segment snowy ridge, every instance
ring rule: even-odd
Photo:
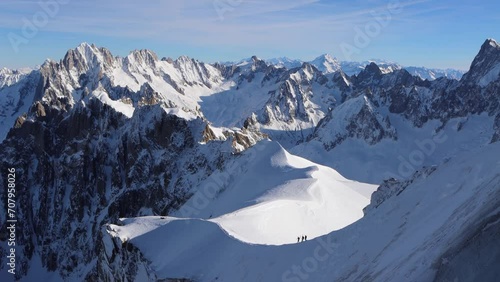
[[[362,217],[362,208],[368,204],[369,197],[377,186],[369,185],[347,180],[330,168],[319,166],[307,160],[291,155],[275,142],[263,142],[248,150],[237,160],[243,168],[240,174],[231,174],[231,178],[221,186],[228,188],[218,192],[202,210],[196,212],[196,219],[189,212],[188,207],[195,207],[197,199],[204,196],[195,194],[178,212],[164,218],[152,217],[121,219],[123,226],[110,224],[106,229],[111,236],[138,247],[143,251],[147,259],[159,262],[152,265],[159,278],[186,276],[176,276],[176,265],[180,257],[192,257],[186,253],[186,249],[203,248],[207,239],[212,238],[213,246],[232,248],[236,245],[280,245],[297,243],[297,236],[308,235],[308,240],[342,228]],[[168,243],[153,247],[159,238],[163,238]],[[217,180],[218,174],[211,176]],[[144,252],[145,248],[152,252]],[[214,181],[209,178],[206,182]]]
[[[201,220],[184,220],[149,218],[128,219],[123,221],[124,226],[111,226],[109,233],[118,236],[137,247],[153,262],[152,267],[158,279],[173,278],[184,278],[202,281],[300,281],[298,272],[292,270],[297,265],[309,279],[316,281],[339,280],[364,280],[374,278],[392,281],[446,279],[469,277],[469,279],[492,277],[498,272],[493,263],[495,251],[488,251],[488,246],[479,247],[483,255],[469,265],[460,263],[460,252],[477,248],[472,237],[482,234],[481,227],[487,225],[500,230],[495,218],[499,212],[497,204],[500,194],[495,184],[500,178],[500,168],[496,156],[500,151],[499,144],[493,144],[447,162],[429,174],[416,176],[400,195],[388,199],[356,223],[343,229],[307,242],[278,247],[249,245],[232,239],[217,226]],[[314,258],[313,254],[320,251],[327,260],[316,261],[318,271],[304,271],[303,260]],[[461,264],[460,272],[447,274],[446,270]],[[462,244],[462,251],[454,249]],[[476,167],[479,160],[483,165]]]
[[[243,160],[238,160],[238,166],[244,166],[245,174],[232,173],[230,180],[221,185],[227,189],[222,191],[202,210],[196,213],[196,217],[206,219],[218,224],[232,236],[242,241],[255,244],[265,244],[282,245],[296,242],[295,233],[300,234],[302,229],[307,230],[310,239],[344,227],[360,218],[362,214],[362,210],[368,203],[369,198],[376,186],[349,181],[330,168],[318,165],[299,157],[291,155],[275,142],[261,142],[247,152],[243,154]],[[202,195],[195,195],[185,203],[185,207],[196,206],[196,202]],[[182,209],[177,213],[172,213],[173,217],[183,217],[186,211]],[[216,174],[207,180],[218,179]],[[199,193],[204,193],[202,188]]]

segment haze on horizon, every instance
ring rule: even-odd
[[[108,48],[115,55],[125,56],[133,49],[151,49],[161,57],[176,57],[186,55],[206,62],[225,61],[235,61],[255,55],[262,58],[287,57],[294,59],[311,60],[323,53],[328,53],[341,60],[362,61],[375,58],[397,62],[406,66],[423,66],[433,68],[453,68],[467,70],[473,58],[486,38],[500,38],[500,18],[497,13],[500,9],[498,1],[446,0],[437,2],[428,0],[384,1],[377,0],[363,1],[278,0],[271,2],[260,0],[159,0],[138,4],[131,0],[90,1],[59,0],[19,1],[7,0],[0,2],[0,32],[2,36],[0,43],[0,67],[17,68],[41,64],[47,57],[59,61],[68,49],[74,48],[82,42],[87,42]]]

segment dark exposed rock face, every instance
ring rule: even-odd
[[[482,79],[495,80],[495,75],[497,81],[498,79],[499,72],[493,73],[491,77],[485,77],[489,72],[495,69],[500,61],[500,45],[495,41],[491,39],[487,39],[483,44],[478,54],[474,59],[471,65],[470,70],[463,76],[462,80],[466,86],[475,86],[479,85],[484,87],[487,81]]]
[[[33,109],[34,115],[10,131],[0,150],[2,157],[0,169],[5,170],[9,167],[15,167],[18,175],[17,183],[20,191],[18,195],[19,217],[24,219],[20,225],[17,239],[20,246],[18,279],[27,273],[30,260],[36,251],[42,258],[43,266],[68,278],[91,265],[93,270],[87,273],[87,280],[92,281],[102,273],[94,259],[103,252],[100,229],[105,223],[114,222],[119,218],[153,214],[166,215],[173,208],[177,207],[188,198],[195,183],[188,176],[203,179],[216,169],[214,158],[221,157],[220,149],[209,155],[200,152],[197,148],[204,122],[200,119],[189,122],[183,119],[165,113],[160,105],[141,107],[130,120],[95,99],[91,99],[87,105],[77,104],[70,114],[38,103]],[[130,268],[125,268],[124,273],[116,273],[115,280],[121,280]],[[0,197],[5,198],[5,191],[1,190]]]
[[[315,139],[320,140],[327,151],[331,150],[349,138],[353,138],[362,140],[372,145],[377,143],[384,138],[397,140],[397,131],[392,127],[388,117],[384,118],[378,113],[373,105],[369,100],[367,96],[362,95],[351,99],[345,103],[334,109],[323,119],[319,123],[314,132],[309,138],[309,140]]]
[[[374,63],[373,62],[368,65],[367,65],[365,69],[359,73],[356,77],[356,82],[360,85],[376,84],[377,83],[381,80],[383,74],[379,67]]]
[[[426,177],[431,174],[436,170],[436,167],[428,167],[414,173],[410,179],[406,180],[397,180],[393,178],[385,180],[384,181],[371,196],[370,204],[363,209],[364,214],[372,212],[372,210],[376,209],[385,202],[389,198],[398,196],[400,194],[411,184],[418,178]]]
[[[390,128],[390,122],[387,120],[382,124],[372,113],[366,104],[356,115],[349,123],[346,128],[349,133],[348,137],[353,138],[364,139],[367,143],[372,145],[377,143],[384,138],[388,138],[395,139],[396,135],[395,131]]]
[[[103,250],[99,255],[97,266],[97,271],[90,274],[86,279],[90,281],[125,281],[125,279],[133,279],[139,275],[140,272],[141,277],[147,276],[149,281],[158,281],[154,271],[151,270],[149,266],[149,262],[145,259],[140,251],[132,244],[128,242],[123,242],[117,238],[112,238],[104,232],[106,232],[105,227],[101,227],[101,231],[100,243]]]
[[[264,124],[268,124],[276,121],[281,122],[290,123],[297,121],[309,122],[316,113],[313,111],[313,107],[310,100],[313,95],[313,85],[316,84],[324,85],[329,79],[312,65],[305,63],[300,67],[285,72],[281,69],[274,69],[278,72],[283,72],[277,81],[279,86],[276,91],[271,91],[269,99],[266,104],[264,109],[260,112],[259,121]]]

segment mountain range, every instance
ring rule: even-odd
[[[341,62],[326,54],[308,63],[286,58],[263,60],[255,56],[237,63],[205,63],[188,57],[160,58],[150,50],[135,50],[125,57],[114,56],[108,49],[84,43],[68,51],[60,61],[48,60],[33,70],[16,71],[5,69],[0,70],[0,171],[16,168],[18,226],[16,230],[17,279],[31,281],[329,281],[492,281],[500,274],[496,266],[500,261],[500,164],[498,160],[500,133],[500,46],[494,39],[485,40],[467,72],[404,67],[394,63],[375,61],[361,63]],[[7,281],[7,246],[0,245],[0,281]],[[7,241],[7,222],[1,221],[0,241]],[[4,200],[0,204],[0,218],[7,218]],[[6,189],[0,189],[0,198],[6,199]],[[8,183],[4,173],[0,181]]]
[[[465,71],[454,69],[430,69],[425,67],[403,66],[397,63],[383,60],[371,59],[373,60],[359,62],[349,61],[341,61],[328,54],[324,54],[308,62],[324,73],[332,73],[341,70],[346,74],[351,76],[359,74],[366,66],[373,62],[381,69],[383,73],[387,73],[402,69],[406,69],[411,74],[419,77],[423,79],[432,80],[442,77],[459,80],[464,75]],[[305,61],[283,57],[264,60],[268,63],[280,67],[291,68],[300,67]],[[242,60],[236,64],[246,62],[247,60]],[[229,64],[234,64],[236,62],[228,63]]]

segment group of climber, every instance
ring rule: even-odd
[[[302,240],[302,242],[307,240],[307,235],[302,235],[304,236],[299,237],[301,236],[297,237],[297,242],[301,242]]]

